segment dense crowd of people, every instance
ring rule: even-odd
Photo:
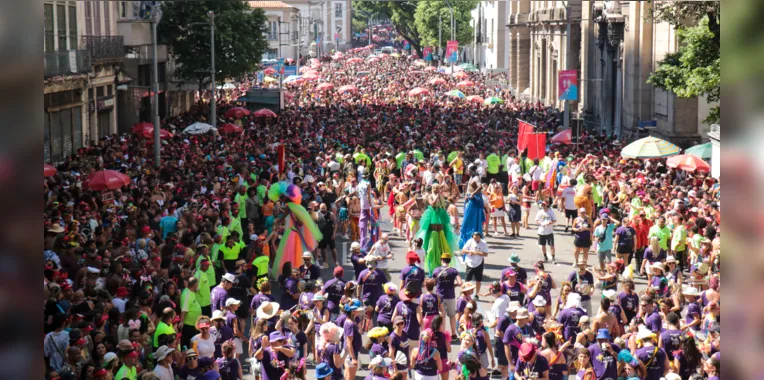
[[[519,119],[535,125],[540,132],[559,128],[559,110],[516,100],[508,91],[486,85],[490,75],[463,72],[474,84],[460,87],[464,94],[503,98],[502,104],[487,105],[445,95],[461,81],[455,73],[442,73],[406,56],[368,58],[372,52],[364,48],[309,62],[320,79],[284,85],[293,96],[276,118],[223,118],[232,104],[222,104],[216,124],[233,123],[243,128],[240,133],[173,136],[163,141],[161,166],[153,163],[152,142],[135,135],[107,136],[62,162],[44,184],[44,353],[47,379],[241,379],[250,372],[265,380],[305,379],[309,370],[318,378],[354,380],[359,369],[368,368],[367,379],[486,380],[491,377],[530,379],[715,379],[720,378],[720,186],[710,175],[667,168],[665,160],[621,159],[618,141],[590,136],[584,145],[550,146],[546,156],[533,159],[516,150]],[[511,254],[499,280],[490,282],[484,273],[491,235],[515,239],[522,235],[538,237],[539,250]],[[555,234],[573,234],[575,248],[574,267],[566,278],[555,278],[544,268],[564,260],[555,250]],[[98,192],[87,186],[92,172],[111,169],[130,176],[129,185]],[[202,119],[205,109],[199,107],[162,123],[178,129]],[[339,242],[350,242],[350,266],[342,266]],[[398,273],[389,268],[395,258],[408,264]],[[538,261],[533,268],[520,267],[520,256]],[[390,247],[392,236],[404,240],[404,249]],[[423,95],[408,96],[416,86],[428,89]],[[332,83],[335,89],[317,90],[319,83]],[[389,220],[393,228],[386,232],[379,221]],[[478,305],[481,299],[490,301],[486,312]]]

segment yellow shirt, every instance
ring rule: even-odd
[[[463,161],[462,159],[457,157],[452,161],[450,165],[454,170],[455,174],[463,174],[464,170],[464,166]]]

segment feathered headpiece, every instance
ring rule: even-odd
[[[292,203],[300,204],[302,199],[302,194],[298,186],[288,184],[284,182],[278,182],[271,185],[268,191],[268,198],[275,202],[278,201],[281,196],[288,198]]]

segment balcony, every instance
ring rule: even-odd
[[[81,39],[82,40],[81,45],[88,51],[89,51],[94,64],[97,63],[102,63],[115,62],[125,57],[124,38],[123,36],[82,36]]]
[[[53,51],[44,53],[44,78],[77,74],[86,74],[92,70],[90,54],[89,50],[69,50],[67,51]]]

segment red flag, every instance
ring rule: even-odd
[[[279,144],[277,148],[277,158],[279,173],[283,173],[285,170],[285,148],[283,144]]]
[[[523,151],[528,145],[528,135],[534,133],[534,127],[531,125],[523,121],[519,121],[518,125],[519,129],[518,134],[518,146],[517,144],[518,153]]]
[[[527,157],[532,160],[539,159],[543,158],[545,156],[546,146],[546,133],[533,133],[527,135],[527,149],[528,147]]]

